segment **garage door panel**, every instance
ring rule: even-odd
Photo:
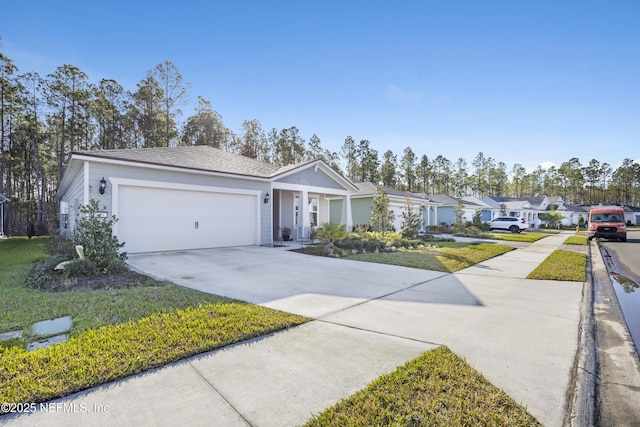
[[[250,195],[127,186],[120,186],[119,193],[118,233],[120,240],[125,241],[125,249],[129,252],[139,252],[249,245],[257,244],[258,227],[257,210],[257,197]]]

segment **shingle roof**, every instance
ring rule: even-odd
[[[453,205],[457,204],[457,199],[454,198],[447,195],[441,194],[437,194],[439,195],[430,195],[429,197],[431,201],[445,205]]]
[[[268,178],[272,176],[294,168],[300,165],[294,165],[281,168],[277,166],[243,156],[227,152],[223,150],[208,146],[185,146],[181,147],[169,147],[134,149],[97,150],[77,151],[73,154],[106,159],[175,167],[189,169]]]
[[[377,185],[370,182],[357,182],[353,184],[355,184],[358,190],[353,196],[371,196],[376,194],[377,190]],[[383,186],[383,187],[388,196],[389,195],[401,197],[408,197],[416,199],[428,199],[428,197],[422,193],[414,193],[406,191],[396,189],[391,187]]]

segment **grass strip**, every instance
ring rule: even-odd
[[[417,268],[435,271],[448,272],[455,272],[515,249],[509,246],[493,244],[445,243],[439,243],[437,247],[430,247],[420,250],[414,250],[358,254],[347,255],[347,259]]]
[[[86,331],[64,343],[31,352],[27,352],[19,347],[0,348],[0,402],[43,402],[160,366],[170,362],[302,323],[308,320],[304,317],[245,303],[222,303],[218,304],[207,304],[168,313],[160,313],[135,321]]]
[[[547,280],[572,281],[584,282],[586,278],[587,255],[578,252],[567,250],[555,250],[534,270],[527,276],[528,279]]]
[[[580,245],[585,246],[589,243],[587,237],[583,236],[569,236],[564,242],[564,244],[571,245]]]
[[[542,233],[488,233],[490,237],[488,237],[489,239],[505,241],[509,241],[531,243],[537,241],[548,236],[548,234]]]
[[[492,385],[478,372],[446,347],[442,346],[428,352],[392,372],[377,379],[364,389],[330,407],[309,421],[306,426],[382,426],[392,425],[415,426],[419,425],[442,426],[514,425],[523,426],[536,426],[540,425],[523,407],[515,402],[503,391]]]

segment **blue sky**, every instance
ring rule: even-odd
[[[346,136],[368,140],[381,156],[389,148],[400,158],[406,146],[433,159],[440,154],[454,162],[461,156],[470,164],[479,151],[511,167],[517,162],[530,169],[539,164],[559,164],[577,156],[584,166],[593,158],[617,167],[625,157],[640,161],[640,2],[636,0],[528,1],[375,1],[244,1],[164,1],[5,0],[0,8],[1,51],[14,61],[20,72],[36,71],[45,76],[64,64],[73,64],[88,74],[92,82],[111,77],[131,91],[149,70],[165,60],[173,61],[191,87],[189,104],[183,107],[183,118],[194,113],[198,95],[208,99],[230,129],[239,132],[243,120],[258,119],[265,130],[296,126],[307,141],[315,132],[326,149],[339,152]]]

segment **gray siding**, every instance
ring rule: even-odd
[[[75,221],[79,212],[80,205],[82,205],[84,201],[84,173],[83,169],[80,169],[79,173],[74,177],[68,191],[60,201],[69,203],[69,215],[65,218],[60,214],[59,234],[66,234],[74,231]],[[69,228],[65,228],[65,219],[68,227]]]
[[[309,168],[277,180],[279,182],[312,186],[344,190],[344,188],[321,170],[314,170],[314,168]]]

